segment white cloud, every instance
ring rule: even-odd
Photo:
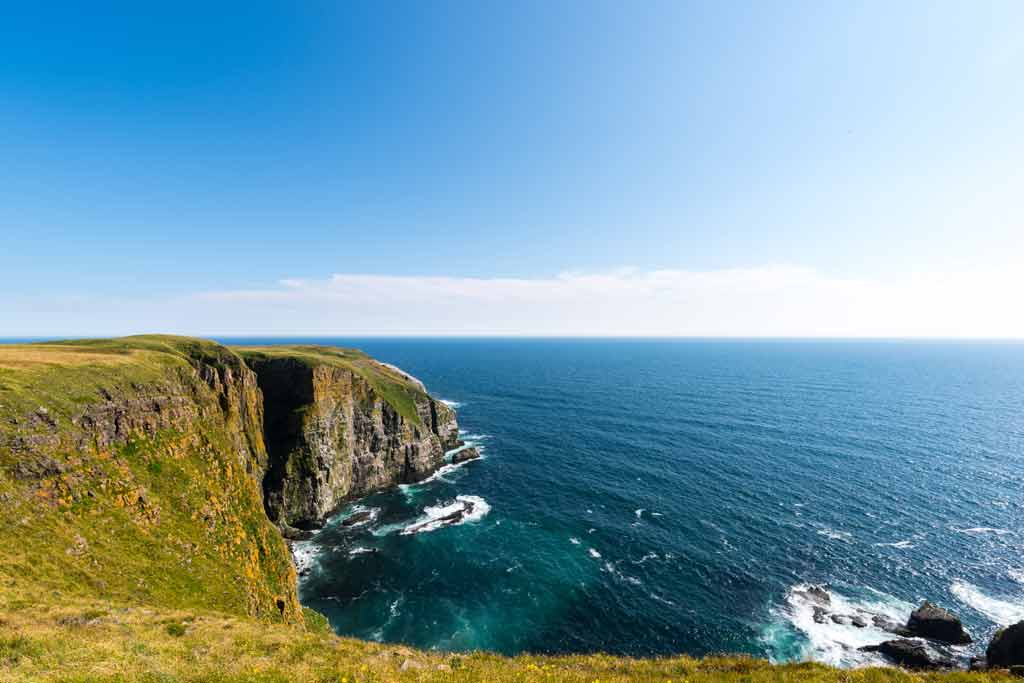
[[[37,301],[17,312],[18,329],[2,329],[3,334],[107,334],[142,331],[166,331],[195,334],[450,335],[773,336],[881,337],[1024,337],[1024,317],[1020,313],[1024,272],[997,271],[921,272],[895,280],[832,277],[812,269],[789,265],[706,271],[621,269],[607,272],[566,272],[546,278],[485,278],[340,274],[324,279],[289,278],[267,288],[197,293],[171,299],[76,300],[72,306]]]

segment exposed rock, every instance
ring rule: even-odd
[[[869,623],[867,619],[861,615],[855,615],[851,621],[852,625],[858,628],[863,628],[867,627]]]
[[[833,623],[841,625],[849,625],[851,622],[851,617],[845,615],[833,614],[829,616]]]
[[[374,384],[350,368],[296,358],[247,356],[264,396],[265,436],[270,463],[263,481],[264,501],[270,520],[300,528],[318,524],[345,502],[402,483],[412,483],[428,476],[444,463],[444,454],[458,438],[458,427],[453,410],[411,386],[407,393],[408,407],[403,413],[382,396]]]
[[[813,619],[815,623],[822,624],[826,624],[826,619],[828,615],[827,611],[823,608],[819,606],[813,606]]]
[[[905,668],[918,670],[951,668],[955,667],[955,661],[945,655],[929,648],[923,640],[897,639],[883,642],[877,645],[871,645],[858,648],[864,652],[878,652],[897,665]]]
[[[1013,676],[1020,678],[1024,678],[1024,665],[1013,665],[1009,667],[1009,673]]]
[[[986,651],[987,663],[992,667],[1007,667],[1015,665],[1024,665],[1024,620],[999,630],[993,637]]]
[[[480,458],[480,454],[477,448],[473,447],[464,447],[452,455],[451,460],[451,464],[459,464],[471,460],[478,459]]]
[[[946,610],[926,601],[912,613],[905,627],[910,635],[929,639],[951,644],[965,644],[973,642],[970,636],[965,630],[959,618]]]
[[[903,626],[882,615],[874,615],[872,618],[872,622],[875,627],[895,635],[906,636],[910,635],[909,631]]]
[[[372,510],[357,511],[345,519],[340,523],[345,527],[352,527],[372,520],[374,513]]]
[[[807,586],[809,587],[794,590],[794,593],[803,597],[809,601],[821,605],[828,605],[832,602],[828,590],[824,586],[814,585]]]

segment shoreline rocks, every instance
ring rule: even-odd
[[[900,667],[917,670],[946,669],[956,667],[956,661],[944,653],[935,650],[927,645],[925,641],[918,639],[894,639],[875,645],[864,646],[858,649],[864,652],[878,652]]]
[[[986,650],[986,662],[989,667],[1010,667],[1024,665],[1024,620],[1003,628],[996,632]]]
[[[912,612],[905,627],[909,635],[955,645],[959,645],[972,643],[973,639],[965,630],[959,618],[948,611],[925,600],[920,607]]]
[[[481,457],[478,449],[475,447],[469,446],[471,447],[465,447],[453,454],[451,458],[451,464],[460,464],[472,460],[478,459]]]

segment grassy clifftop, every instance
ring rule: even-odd
[[[673,681],[757,683],[778,681],[865,682],[925,680],[1003,681],[1006,675],[970,673],[914,675],[887,668],[846,672],[812,664],[777,666],[745,658],[681,658],[640,660],[600,656],[506,658],[488,654],[452,655],[334,637],[321,616],[301,610],[296,599],[294,568],[283,540],[264,512],[259,481],[268,464],[262,432],[263,398],[246,359],[284,358],[299,364],[340,366],[358,374],[410,422],[423,418],[415,406],[423,391],[414,381],[358,352],[322,347],[229,348],[207,341],[180,337],[148,336],[118,339],[0,346],[0,681],[308,682],[405,681]]]

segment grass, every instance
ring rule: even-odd
[[[400,415],[416,424],[421,424],[421,419],[416,409],[416,401],[425,397],[424,391],[394,370],[376,361],[361,351],[336,347],[309,345],[281,345],[277,346],[234,346],[230,348],[246,360],[259,360],[283,358],[304,363],[311,367],[322,365],[350,370],[368,382],[377,394],[390,404]]]
[[[407,683],[427,681],[481,683],[567,682],[716,683],[1008,683],[1013,680],[1005,673],[912,674],[888,667],[843,671],[816,664],[775,665],[747,657],[669,658],[634,659],[597,655],[503,657],[486,653],[459,654],[421,651],[402,646],[372,643],[333,636],[316,626],[270,624],[208,611],[162,611],[143,606],[101,605],[102,616],[83,622],[79,616],[101,608],[89,603],[71,603],[5,611],[0,642],[0,680],[11,683],[43,682],[92,683],[120,681],[160,681],[164,683],[342,683]]]

